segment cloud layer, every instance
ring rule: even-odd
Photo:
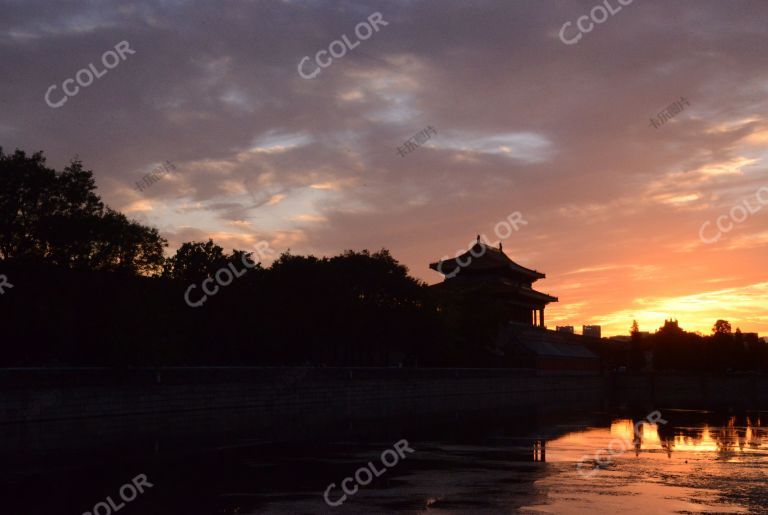
[[[165,0],[135,2],[3,0],[0,24],[0,146],[44,151],[56,167],[77,155],[94,171],[102,196],[110,205],[159,228],[174,249],[183,241],[211,237],[228,247],[247,248],[263,238],[275,249],[326,254],[348,248],[388,248],[418,276],[432,283],[441,279],[426,264],[465,247],[479,232],[492,237],[494,225],[519,210],[530,223],[503,243],[505,251],[519,263],[548,273],[540,288],[561,299],[548,313],[548,324],[603,323],[608,334],[625,333],[635,317],[651,331],[667,316],[678,316],[683,327],[707,331],[721,313],[744,330],[768,331],[765,267],[767,206],[713,244],[701,243],[699,229],[768,184],[768,54],[767,3],[758,0],[741,2],[636,0],[570,46],[557,36],[564,23],[589,13],[597,1],[560,1],[240,2]],[[137,52],[54,110],[44,100],[45,91],[95,62],[122,40]],[[313,57],[377,11],[388,24],[308,81],[296,69],[303,56]],[[166,160],[177,170],[141,193],[134,182]],[[404,158],[396,148],[429,125],[438,133]],[[690,104],[658,129],[649,120],[682,96]]]

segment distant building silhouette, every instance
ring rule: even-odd
[[[556,326],[556,331],[565,333],[574,334],[574,326]]]
[[[478,352],[486,351],[492,354],[496,365],[535,369],[540,373],[596,373],[600,368],[599,358],[583,344],[583,337],[573,334],[573,327],[569,332],[546,330],[545,325],[544,310],[549,303],[559,301],[556,297],[534,290],[531,284],[546,277],[543,273],[521,266],[510,259],[503,251],[501,245],[495,248],[481,242],[479,235],[476,243],[465,253],[456,258],[429,264],[430,268],[444,274],[444,282],[431,286],[437,294],[445,299],[464,299],[465,309],[469,311],[480,309],[500,313],[503,323],[490,346],[478,346]]]
[[[586,337],[601,338],[601,326],[597,325],[584,325],[582,329],[582,335]]]
[[[541,327],[545,327],[544,311],[547,304],[559,301],[556,297],[534,290],[532,285],[536,280],[546,278],[545,274],[522,266],[511,260],[503,251],[500,244],[498,249],[481,242],[479,235],[475,244],[463,254],[453,259],[432,263],[428,266],[445,276],[444,285],[458,288],[483,289],[487,295],[503,302],[508,308],[510,321]]]
[[[678,320],[669,318],[669,320],[665,320],[664,326],[659,330],[678,330],[680,329],[679,325]]]
[[[509,357],[513,366],[536,369],[540,373],[594,373],[600,370],[600,359],[584,345],[582,336],[511,323],[500,332],[495,345],[499,353]]]

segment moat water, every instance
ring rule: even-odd
[[[239,427],[235,437],[190,445],[159,439],[139,448],[133,447],[83,456],[82,462],[44,460],[32,467],[2,467],[3,514],[157,514],[358,513],[768,513],[768,411],[721,408],[705,410],[681,406],[651,406],[597,410],[549,410],[540,406],[526,410],[428,415],[416,425],[371,422],[366,431],[348,431],[302,441],[265,445],[248,436],[248,428]],[[145,475],[143,491],[123,487],[138,475]],[[657,409],[662,419],[655,423],[648,422],[647,416]]]

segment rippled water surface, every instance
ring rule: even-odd
[[[269,513],[511,513],[768,513],[768,411],[706,411],[659,407],[664,423],[647,423],[645,411],[542,413],[540,409],[525,413],[492,413],[456,414],[410,426],[372,425],[365,436],[349,433],[297,443],[255,444],[243,436],[166,454],[158,441],[151,452],[121,453],[96,458],[87,467],[73,470],[63,464],[5,477],[3,494],[11,513],[83,513],[140,471],[147,474],[154,487],[119,511],[123,515],[134,513],[201,513],[220,514]],[[365,485],[345,484],[353,492],[338,506],[330,507],[322,496],[330,484],[329,499],[335,503],[345,494],[340,485],[370,461],[381,475]],[[412,450],[390,467],[382,466],[382,453],[404,438]]]

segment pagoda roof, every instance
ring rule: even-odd
[[[478,241],[468,250],[455,258],[439,262],[431,263],[429,267],[445,275],[449,274],[458,267],[475,271],[509,270],[535,280],[546,278],[545,274],[522,266],[512,260],[505,254],[501,248],[492,247],[482,242]],[[466,263],[462,266],[460,263]]]
[[[533,289],[525,285],[515,284],[507,279],[497,279],[478,281],[446,281],[432,285],[431,288],[440,291],[448,292],[455,291],[464,293],[479,292],[486,294],[497,294],[519,299],[520,302],[526,303],[531,302],[543,304],[547,304],[553,302],[558,302],[558,298]]]

